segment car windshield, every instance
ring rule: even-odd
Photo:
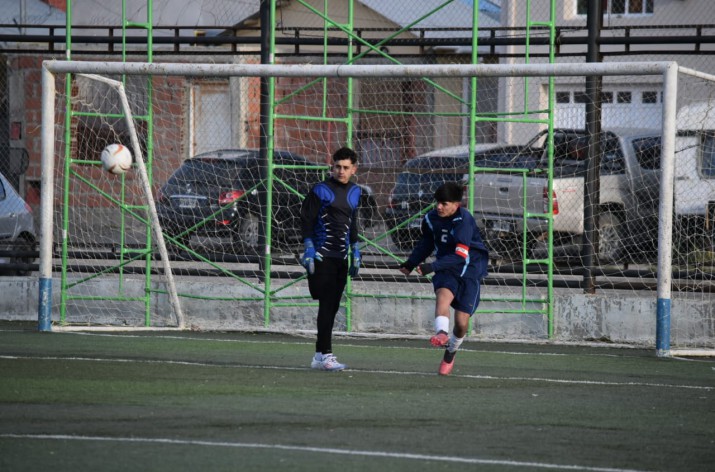
[[[186,161],[174,174],[169,180],[169,184],[174,185],[199,184],[204,185],[208,183],[215,185],[221,188],[231,188],[236,182],[240,182],[245,189],[256,184],[258,180],[258,167],[254,161],[252,166],[252,161],[246,160],[204,159],[191,159]]]

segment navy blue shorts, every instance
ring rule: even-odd
[[[440,271],[435,273],[432,279],[433,286],[435,291],[440,288],[448,288],[454,295],[454,299],[451,304],[451,308],[467,313],[471,316],[476,310],[479,304],[480,298],[480,283],[477,279],[465,278],[459,276],[449,271]]]

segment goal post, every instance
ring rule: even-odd
[[[43,70],[42,165],[43,169],[41,234],[43,234],[40,253],[39,316],[39,331],[51,331],[51,311],[49,303],[51,299],[51,266],[47,263],[52,261],[52,241],[53,228],[51,227],[54,197],[49,191],[53,189],[54,155],[55,131],[54,122],[55,99],[54,95],[55,86],[44,67]],[[165,277],[169,301],[175,317],[177,328],[186,329],[186,322],[176,288],[164,236],[159,223],[156,207],[142,149],[140,145],[132,111],[122,82],[98,75],[77,73],[81,77],[106,84],[113,90],[120,104],[120,109],[126,125],[134,162],[138,173],[143,197],[149,210],[150,225],[154,235],[163,265],[163,273]],[[53,120],[52,124],[44,121],[49,118]]]
[[[554,243],[564,243],[568,234],[578,246],[578,222],[566,222],[574,231],[560,227],[571,202],[582,211],[583,201],[569,202],[569,193],[554,183],[556,162],[567,147],[583,157],[583,136],[562,144],[558,134],[570,112],[576,119],[581,105],[576,92],[556,96],[551,77],[565,90],[577,90],[587,76],[618,78],[620,83],[643,83],[643,103],[661,108],[650,134],[638,142],[648,165],[660,165],[657,189],[640,192],[651,200],[631,204],[652,207],[657,231],[638,212],[604,203],[601,247],[622,242],[597,269],[603,287],[635,293],[641,286],[648,289],[633,306],[652,305],[653,338],[658,357],[672,355],[673,221],[675,147],[679,68],[675,62],[587,63],[500,65],[296,65],[140,63],[45,61],[43,70],[42,217],[39,329],[50,330],[52,316],[53,234],[58,234],[55,180],[59,172],[69,187],[65,196],[78,216],[63,215],[73,235],[78,259],[107,242],[89,227],[98,215],[108,214],[91,198],[74,198],[77,190],[107,194],[114,191],[84,155],[107,135],[121,135],[111,107],[93,86],[80,84],[63,92],[84,107],[112,116],[91,127],[80,120],[67,138],[54,135],[59,126],[55,82],[71,76],[114,81],[118,75],[154,81],[157,107],[156,125],[139,129],[127,122],[141,182],[126,182],[151,197],[148,220],[168,279],[177,279],[175,287],[165,288],[179,326],[186,327],[193,313],[211,309],[227,322],[208,327],[269,328],[309,328],[315,305],[307,294],[304,272],[297,263],[295,231],[301,199],[311,183],[325,178],[331,150],[351,142],[362,159],[357,177],[364,194],[363,270],[349,285],[345,303],[348,320],[338,319],[347,330],[376,331],[371,313],[378,313],[386,299],[397,307],[404,298],[419,306],[432,297],[427,283],[416,284],[390,270],[409,255],[421,217],[429,210],[431,187],[442,178],[464,181],[470,197],[464,204],[473,211],[492,251],[492,275],[487,280],[473,330],[486,337],[513,336],[520,339],[571,338],[554,332],[555,318],[576,317],[556,305],[555,287],[577,300],[579,269],[572,256],[563,265]],[[504,206],[487,215],[474,205],[488,201],[504,205],[484,192],[491,175],[524,183],[545,178],[534,203],[524,190],[518,217],[508,220],[502,216],[515,208]],[[264,164],[252,153],[259,145],[258,103],[251,101],[260,78],[269,78],[276,88],[270,149],[275,150]],[[623,259],[638,243],[624,232],[628,225],[640,234],[657,233],[657,257],[624,263]],[[83,169],[68,176],[55,167],[57,142],[75,138]],[[525,157],[523,146],[540,130],[546,131],[539,168],[527,159],[518,166],[511,164]],[[145,151],[140,134],[153,132],[162,155],[143,174],[139,160]],[[129,119],[147,95],[127,79],[123,117]],[[89,279],[96,283],[111,271],[85,263],[81,270],[96,271],[69,284],[73,289]],[[467,157],[466,168],[418,167],[420,158],[430,166],[461,154]],[[403,200],[397,187],[418,182],[420,202]],[[643,115],[622,114],[617,123],[622,127],[642,125]],[[605,162],[608,175],[626,175],[625,162]],[[118,296],[102,319],[128,311]],[[188,175],[222,190],[202,194]],[[582,338],[620,337],[620,333],[601,333],[590,327]],[[243,187],[220,187],[233,172]],[[106,310],[100,303],[73,307],[79,311]],[[261,191],[271,192],[266,208],[259,198]],[[116,269],[130,274],[131,260]],[[153,268],[142,268],[135,273],[149,277]],[[481,110],[485,95],[494,108]],[[516,233],[516,240],[501,240],[509,232]],[[78,300],[91,299],[81,288]],[[150,282],[152,294],[164,295]],[[584,129],[577,119],[570,128]],[[603,154],[617,161],[618,152]],[[494,149],[502,154],[490,161]],[[125,209],[137,204],[129,198]],[[284,319],[278,311],[291,310]],[[578,326],[593,322],[583,318]]]
[[[144,197],[148,206],[151,220],[151,227],[157,243],[164,269],[170,304],[174,311],[178,329],[186,329],[186,323],[177,292],[167,248],[159,220],[142,150],[139,141],[130,105],[122,82],[93,74],[82,74],[87,78],[108,84],[114,89],[120,98],[122,111],[127,126],[134,158],[138,170]]]

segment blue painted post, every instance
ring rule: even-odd
[[[39,278],[39,298],[38,321],[38,330],[42,332],[47,332],[51,331],[52,288],[52,278]]]
[[[657,304],[656,346],[656,355],[659,357],[667,357],[670,355],[670,351],[671,305],[671,300],[669,299],[658,299]]]

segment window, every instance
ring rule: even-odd
[[[702,135],[701,156],[701,173],[703,177],[710,178],[715,178],[715,133],[710,132]]]
[[[642,93],[642,103],[647,104],[654,104],[658,102],[658,93],[654,91],[648,91]]]
[[[588,95],[584,92],[575,92],[574,95],[574,102],[577,103],[587,103],[589,102]]]
[[[574,103],[584,104],[590,102],[588,94],[585,92],[574,92]],[[570,92],[556,92],[556,103],[570,103]],[[613,103],[613,92],[601,92],[601,99],[602,103]]]
[[[640,138],[633,140],[632,144],[635,154],[640,166],[644,169],[652,170],[656,170],[660,168],[660,161],[662,149],[661,141],[661,137],[649,137],[645,138]]]
[[[602,0],[602,9],[605,14],[622,15],[627,14],[630,15],[641,15],[654,13],[654,0]],[[577,0],[577,15],[586,15],[588,10],[588,0]]]
[[[616,95],[617,103],[622,104],[627,104],[631,103],[632,100],[632,96],[631,92],[617,92],[617,97]]]
[[[618,138],[609,133],[605,135],[604,134],[601,145],[601,152],[602,152],[600,165],[601,167],[601,173],[610,175],[623,174],[626,168],[624,157],[622,153]]]
[[[570,103],[570,92],[556,92],[555,97],[556,104],[557,103]]]

